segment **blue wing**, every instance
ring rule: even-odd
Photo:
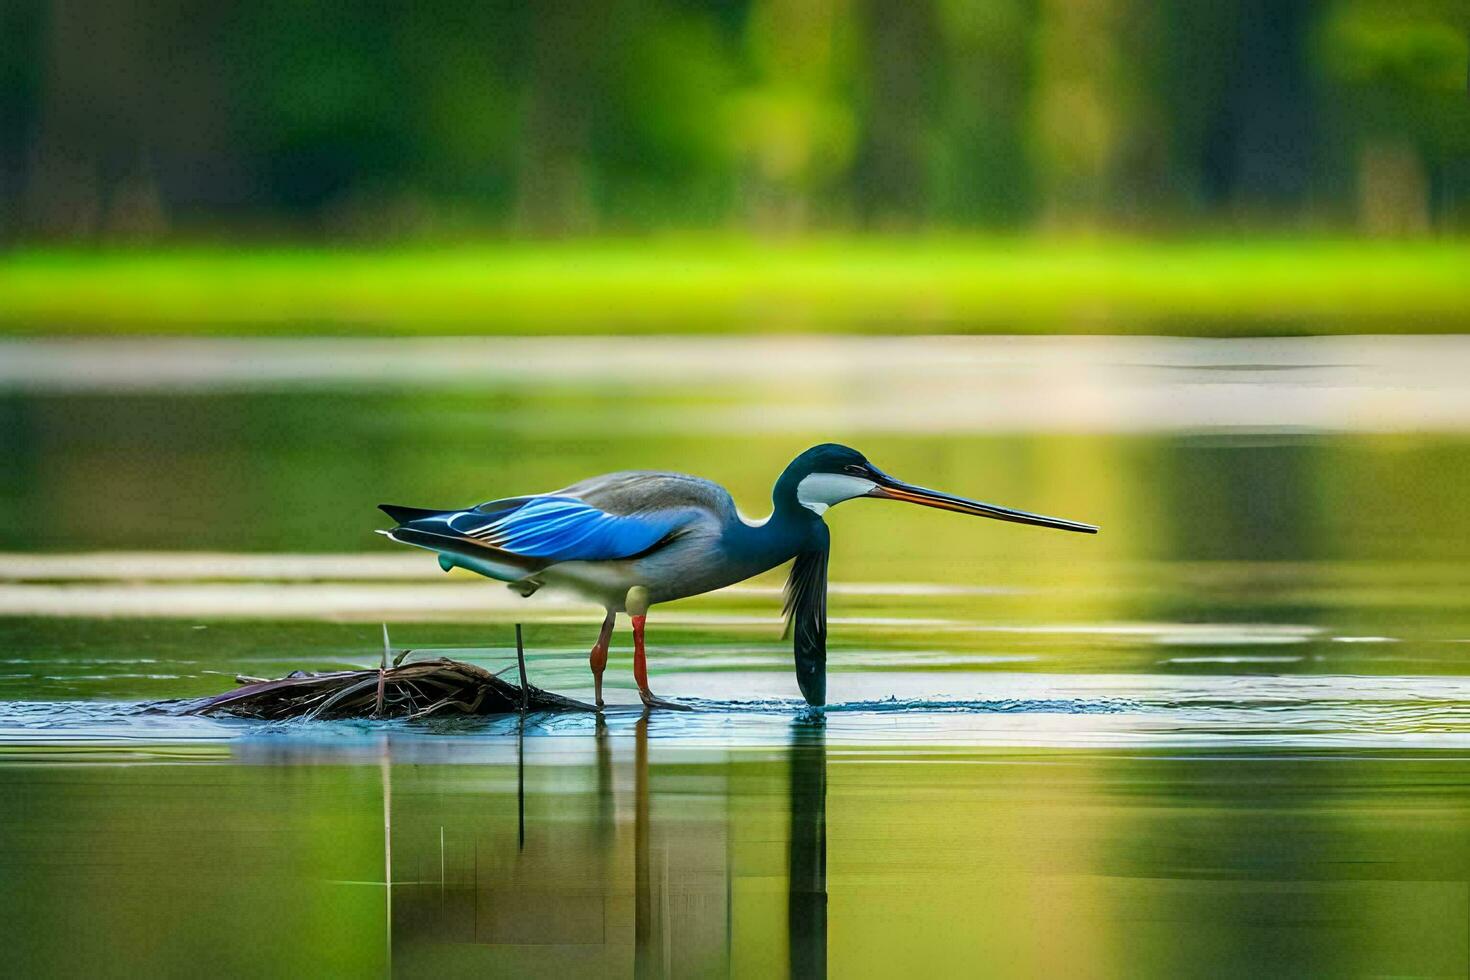
[[[545,563],[580,560],[592,561],[622,559],[645,552],[687,523],[691,515],[684,510],[645,512],[627,515],[612,515],[573,496],[545,495],[500,502],[511,505],[503,508],[488,505],[461,511],[419,512],[403,526],[414,530],[467,540],[497,551]]]

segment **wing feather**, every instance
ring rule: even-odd
[[[401,527],[464,541],[510,555],[547,562],[616,560],[644,553],[687,524],[691,516],[687,510],[653,511],[614,515],[578,498],[562,495],[544,495],[496,502],[471,509],[433,513],[408,521]]]

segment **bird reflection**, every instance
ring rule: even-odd
[[[596,725],[594,738],[596,755],[596,803],[595,832],[599,839],[605,843],[609,841],[615,832],[616,808],[612,749],[606,719],[600,712],[596,717]]]
[[[826,977],[827,968],[826,783],[825,718],[820,715],[798,717],[792,724],[789,773],[790,837],[788,860],[788,949],[790,976],[799,978]]]
[[[384,834],[392,820],[391,850],[379,855],[392,879],[392,967],[407,972],[590,972],[646,978],[690,975],[711,976],[780,968],[783,955],[792,977],[823,977],[827,969],[826,737],[820,716],[793,722],[786,750],[753,758],[698,759],[683,751],[676,736],[654,745],[652,734],[677,735],[676,723],[657,715],[605,717],[579,746],[569,738],[552,751],[582,756],[581,766],[538,765],[534,721],[510,731],[494,762],[384,767]],[[760,900],[784,856],[787,867],[786,949],[779,941],[782,910]],[[748,792],[772,776],[781,779],[781,756],[789,760],[787,793]],[[789,845],[767,832],[766,815],[790,818]]]
[[[652,945],[654,929],[650,855],[648,744],[648,715],[646,711],[636,723],[635,774],[635,960],[635,977],[647,978],[665,975],[663,970],[656,971]]]
[[[525,842],[525,715],[523,710],[518,719],[516,748],[517,768],[517,779],[518,849],[524,850]],[[519,643],[520,627],[517,623],[517,638]]]

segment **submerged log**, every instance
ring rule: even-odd
[[[301,719],[424,718],[439,715],[488,715],[526,711],[535,712],[596,711],[593,706],[543,690],[529,684],[516,685],[481,667],[444,657],[365,669],[316,673],[298,671],[279,679],[237,678],[242,687],[186,706],[182,713],[200,715],[226,715],[266,720]]]

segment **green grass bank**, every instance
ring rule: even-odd
[[[1179,242],[901,239],[882,238],[763,243],[748,240],[668,239],[362,249],[242,248],[77,251],[18,250],[0,254],[0,335],[561,334],[763,332],[976,333],[1154,333],[1198,335],[1463,331],[1470,328],[1470,242],[1254,241]]]

